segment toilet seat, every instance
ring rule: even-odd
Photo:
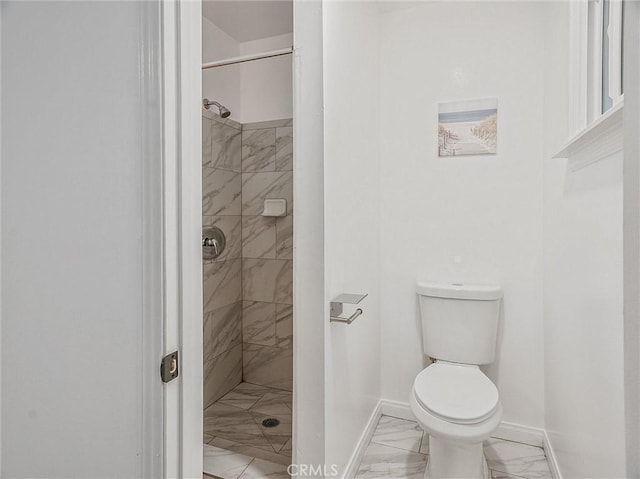
[[[421,406],[434,416],[449,422],[457,424],[476,424],[485,420],[494,414],[499,405],[499,397],[497,389],[488,377],[475,365],[466,365],[439,361],[425,368],[414,380],[414,391],[415,397]]]

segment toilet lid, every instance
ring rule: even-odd
[[[483,374],[477,366],[454,364],[450,363],[436,362],[419,373],[414,382],[415,395],[421,405],[434,414],[452,422],[465,424],[481,422],[493,413],[497,407],[499,398],[497,389],[488,377]]]

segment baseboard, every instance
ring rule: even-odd
[[[344,479],[354,479],[365,452],[370,442],[379,421],[382,415],[382,401],[379,401],[372,413],[345,468],[345,471],[342,477]]]
[[[514,423],[506,422],[503,421],[492,435],[492,437],[521,443],[538,447],[543,447],[544,430]]]
[[[553,479],[563,479],[551,442],[546,431],[543,431],[543,447],[552,475]]]
[[[492,436],[498,438],[535,446],[539,447],[543,447],[543,440],[544,430],[507,422],[502,422],[496,431]],[[415,421],[415,417],[412,412],[408,403],[384,399],[380,400],[382,415],[392,416],[403,419]]]
[[[380,402],[382,415],[390,416],[398,418],[407,420],[416,421],[416,419],[412,412],[408,403],[384,399],[381,399]]]
[[[381,399],[372,413],[348,463],[343,474],[343,479],[354,479],[360,463],[369,444],[379,420],[382,415],[415,421],[415,417],[412,412],[408,403],[393,400]],[[512,441],[543,448],[548,459],[553,479],[563,479],[554,454],[552,446],[545,430],[503,421],[491,437]]]

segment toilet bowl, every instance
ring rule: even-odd
[[[483,441],[490,437],[500,423],[502,415],[502,408],[495,385],[474,365],[465,365],[438,361],[425,369],[416,377],[410,397],[410,407],[419,424],[429,436],[429,459],[425,473],[425,478],[489,478],[489,473],[483,453]]]
[[[429,436],[429,455],[424,478],[443,479],[489,479],[489,472],[483,452],[483,441],[490,437],[500,423],[502,416],[502,409],[497,388],[478,366],[492,363],[495,358],[495,344],[503,289],[496,285],[472,285],[460,283],[419,282],[416,288],[419,298],[422,326],[423,352],[435,361],[416,376],[409,398],[410,407],[419,424]]]

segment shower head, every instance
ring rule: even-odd
[[[203,99],[203,107],[208,110],[211,105],[213,105],[217,107],[218,108],[220,117],[224,118],[228,118],[231,114],[231,111],[227,108],[216,101],[211,101],[207,99]]]

